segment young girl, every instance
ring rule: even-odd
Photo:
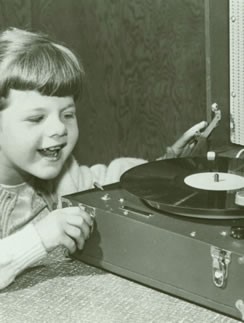
[[[72,207],[61,209],[56,208],[60,196],[92,188],[94,183],[106,184],[118,181],[123,172],[133,166],[146,162],[145,160],[133,158],[119,158],[111,162],[110,166],[96,165],[91,167],[79,166],[71,154],[78,137],[78,132],[75,103],[80,93],[82,86],[83,70],[74,54],[61,44],[55,43],[42,34],[37,34],[17,29],[8,29],[0,35],[0,239],[0,288],[4,288],[12,282],[19,273],[39,260],[50,251],[60,245],[65,246],[71,254],[77,249],[82,249],[85,241],[89,235],[93,220],[81,209],[77,207]],[[179,155],[184,147],[196,132],[206,127],[206,122],[201,122],[190,129],[171,147],[165,157],[174,157]]]

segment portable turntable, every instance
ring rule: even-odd
[[[122,176],[120,183],[105,186],[103,190],[95,189],[66,196],[64,200],[74,205],[82,204],[88,212],[96,215],[95,226],[93,233],[86,243],[84,250],[77,252],[74,256],[82,261],[171,294],[210,308],[236,318],[244,320],[244,296],[242,282],[244,278],[244,233],[243,180],[244,164],[243,160],[220,157],[210,161],[207,157],[191,157],[151,162],[131,169]],[[208,187],[211,181],[211,189],[205,189],[206,183]],[[191,176],[199,177],[192,181]]]
[[[214,152],[207,152],[208,138],[221,119],[221,113],[215,102],[212,106],[213,119],[202,133],[195,136],[193,149],[185,148],[181,158],[159,160],[134,167],[122,175],[119,183],[67,196],[63,200],[64,204],[82,205],[92,216],[96,215],[94,231],[86,243],[84,250],[75,253],[74,257],[82,261],[179,297],[234,317],[244,321],[244,296],[242,284],[244,277],[244,163],[243,159],[216,156]]]
[[[160,160],[133,168],[123,175],[119,183],[105,186],[103,190],[95,189],[66,196],[63,202],[84,206],[86,211],[96,216],[94,231],[86,243],[84,250],[78,252],[73,256],[84,262],[104,269],[146,285],[244,321],[244,293],[243,289],[244,273],[244,160],[224,157],[208,158],[207,153],[209,149],[207,139],[221,119],[221,113],[216,103],[212,103],[212,98],[226,105],[224,92],[229,91],[225,86],[226,82],[219,82],[224,72],[222,55],[219,60],[220,71],[215,75],[211,67],[219,61],[211,59],[219,54],[227,45],[222,46],[217,38],[210,38],[207,31],[207,86],[207,103],[211,104],[212,120],[207,128],[199,137],[196,133],[194,140],[194,150],[186,149],[180,159]],[[243,29],[243,19],[235,19],[242,17],[244,1],[234,0],[230,2],[230,16],[233,22],[230,26],[230,68],[229,83],[230,115],[223,119],[230,121],[230,135],[231,143],[244,145],[243,116],[244,109],[243,64],[243,47],[244,37],[238,37]],[[214,28],[214,32],[223,28],[216,28],[216,18],[220,16],[218,11],[209,22]],[[207,9],[211,10],[210,1]],[[211,113],[207,109],[207,117]]]

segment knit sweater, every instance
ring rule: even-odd
[[[9,285],[15,278],[18,274],[44,257],[47,253],[37,232],[33,223],[43,216],[46,216],[52,208],[51,201],[64,195],[86,190],[92,188],[95,181],[102,185],[113,183],[118,181],[122,173],[130,168],[146,162],[145,160],[134,158],[120,158],[113,161],[107,166],[100,164],[95,165],[91,167],[84,166],[80,166],[72,156],[65,164],[61,173],[55,181],[44,183],[45,189],[43,194],[43,189],[38,190],[34,185],[30,191],[30,185],[27,189],[27,195],[31,193],[31,198],[28,203],[32,209],[27,212],[22,212],[24,214],[19,214],[20,212],[16,212],[16,208],[21,205],[18,199],[18,193],[5,187],[0,187],[0,234],[1,238],[0,243],[0,289]]]

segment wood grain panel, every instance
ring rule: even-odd
[[[199,50],[201,46],[198,37],[203,35],[200,29],[196,32],[192,29],[195,24],[194,19],[199,22],[203,17],[198,4],[199,12],[195,10],[196,4],[183,1],[144,2],[144,6],[140,5],[140,1],[134,1],[124,7],[123,24],[124,36],[122,44],[123,62],[123,77],[120,83],[121,97],[125,99],[120,103],[122,110],[126,108],[125,100],[129,103],[127,109],[135,111],[134,117],[138,120],[137,128],[132,129],[133,133],[131,138],[136,137],[143,144],[141,153],[149,159],[155,148],[155,155],[159,154],[161,146],[164,142],[168,144],[173,140],[185,129],[189,126],[189,121],[194,122],[194,115],[199,114],[199,106],[195,108],[194,101],[198,100],[194,93],[196,88],[200,84],[202,91],[204,87],[204,53]],[[203,69],[197,71],[192,68],[195,61],[200,62],[199,67]],[[203,108],[205,104],[204,100],[199,104]],[[125,127],[132,125],[125,123]],[[135,99],[134,103],[131,98]]]
[[[203,3],[199,1],[139,1],[129,1],[111,2],[109,7],[104,1],[94,2],[90,7],[86,5],[82,9],[81,19],[83,30],[89,25],[88,34],[83,39],[93,51],[82,48],[82,55],[88,75],[88,91],[85,103],[87,111],[92,119],[92,124],[82,134],[82,138],[86,138],[85,133],[89,131],[90,142],[82,141],[82,146],[91,147],[92,158],[106,160],[119,155],[140,156],[151,159],[161,154],[163,144],[170,144],[186,129],[195,122],[205,118],[205,64],[204,41],[204,18]]]
[[[91,141],[89,146],[99,150],[99,156],[104,156],[102,150],[105,145],[107,153],[113,157],[117,155],[133,155],[153,158],[160,154],[163,143],[169,144],[192,123],[204,118],[205,102],[205,63],[204,58],[203,3],[190,2],[174,1],[155,2],[145,1],[134,1],[130,2],[120,2],[120,7],[114,6],[105,9],[101,4],[96,10],[86,7],[85,16],[82,16],[83,22],[93,21],[89,33],[95,35],[88,39],[89,47],[96,49],[91,58],[89,53],[84,52],[83,56],[89,77],[89,91],[87,104],[91,103],[93,126],[89,129]],[[92,133],[93,129],[105,140],[102,145],[94,143]],[[94,101],[92,89],[97,89],[98,107]],[[94,65],[89,64],[90,59]],[[96,71],[100,73],[99,77]]]
[[[11,27],[25,28],[29,29],[31,26],[31,0],[0,0],[0,29],[2,30]]]

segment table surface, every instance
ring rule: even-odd
[[[25,322],[49,322],[116,323],[158,323],[196,323],[233,323],[238,321],[210,310],[163,293],[82,263],[82,262],[65,257],[64,250],[60,248],[56,250],[34,267],[21,274],[12,285],[0,292],[0,322],[6,323]]]

